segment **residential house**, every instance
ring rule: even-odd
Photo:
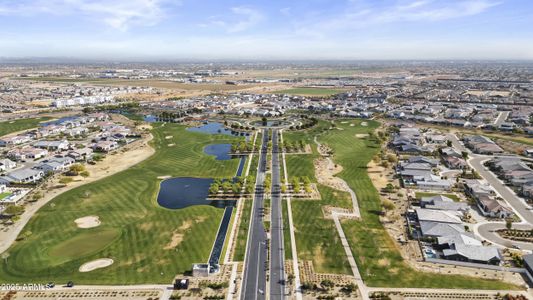
[[[66,171],[75,161],[73,158],[69,157],[54,157],[53,159],[47,160],[41,162],[35,166],[33,168],[37,170],[40,170],[47,174],[50,173],[54,173]]]
[[[40,170],[36,170],[29,168],[25,168],[17,170],[8,173],[4,176],[0,177],[0,183],[5,183],[9,184],[14,183],[34,183],[40,180],[44,177],[44,172]]]
[[[13,169],[17,166],[16,162],[10,161],[12,160],[5,158],[7,159],[0,159],[0,172],[2,171],[6,171],[12,169]]]
[[[114,141],[100,141],[96,143],[93,146],[94,151],[101,152],[108,152],[118,148],[118,143]]]
[[[67,155],[67,156],[72,158],[77,161],[86,161],[92,158],[93,154],[93,149],[89,148],[80,148],[82,149],[77,149],[70,151]]]
[[[26,146],[24,147],[10,150],[7,154],[8,157],[16,161],[23,161],[27,159],[37,159],[42,158],[48,155],[48,151],[46,149],[42,149],[36,148],[30,146]]]
[[[61,151],[66,150],[68,149],[70,145],[68,141],[66,140],[54,141],[50,141],[42,140],[44,141],[39,141],[33,144],[34,147],[39,148],[46,149],[50,151]]]
[[[438,240],[437,244],[442,250],[444,259],[474,263],[498,265],[502,262],[502,257],[497,247],[491,246],[483,246],[481,242],[472,235],[466,233],[456,234],[457,235],[438,237],[437,240]]]
[[[18,136],[5,137],[1,139],[0,140],[0,147],[5,147],[9,146],[18,145],[29,142],[31,141],[31,137],[27,135],[16,135]]]

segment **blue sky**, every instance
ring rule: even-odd
[[[527,0],[287,0],[240,1],[235,0],[0,0],[0,57],[59,57],[125,59],[366,59],[533,59],[533,1]]]

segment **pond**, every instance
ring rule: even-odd
[[[217,160],[228,160],[232,158],[230,154],[231,148],[231,144],[211,144],[204,147],[204,152],[205,154],[215,156]]]
[[[160,190],[157,199],[158,204],[163,207],[170,209],[181,209],[192,206],[199,205],[209,205],[219,208],[223,208],[227,206],[233,206],[236,202],[233,200],[205,200],[208,198],[209,194],[208,190],[214,179],[210,178],[176,177],[164,180],[160,184]]]
[[[157,117],[153,115],[145,115],[143,119],[144,119],[145,122],[154,123],[152,122],[157,122]]]
[[[49,121],[41,123],[41,126],[58,125],[59,125],[65,122],[74,120],[78,118],[80,116],[69,116],[67,117],[63,117],[56,120]]]
[[[225,128],[223,124],[222,123],[214,122],[210,122],[197,127],[192,127],[187,129],[188,131],[205,133],[212,134],[222,134],[234,136],[244,136],[248,137],[250,133],[241,133]]]

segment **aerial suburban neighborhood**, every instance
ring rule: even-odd
[[[220,1],[117,0],[0,0],[0,300],[115,300],[206,300],[331,300],[520,300],[533,299],[533,31],[532,2],[524,0],[452,0]]]
[[[373,71],[354,71],[357,76],[294,76],[280,64],[267,80],[247,75],[253,68],[225,65],[209,70],[203,65],[170,65],[163,69],[150,65],[118,70],[92,65],[90,70],[74,73],[51,73],[50,66],[6,67],[7,76],[1,83],[22,92],[1,94],[2,118],[0,169],[0,249],[6,259],[0,273],[13,283],[35,277],[46,284],[40,294],[19,290],[20,297],[43,297],[53,291],[64,297],[76,297],[72,291],[102,292],[101,286],[129,285],[117,288],[131,297],[209,298],[273,298],[301,299],[413,297],[508,299],[526,296],[532,283],[533,181],[532,82],[516,64],[517,78],[502,78],[485,75],[501,65],[488,65],[474,74],[450,64],[436,62],[430,65],[398,65],[384,74],[379,63],[361,64]],[[84,101],[94,96],[93,80],[99,79],[98,92],[108,91],[107,80],[121,93],[107,95],[106,101]],[[41,246],[45,238],[49,246],[28,265],[16,262]],[[26,94],[35,84],[44,98]],[[121,249],[131,243],[132,253]],[[135,256],[142,253],[148,256],[142,261]],[[336,69],[326,65],[318,71]],[[358,70],[358,64],[343,67]],[[61,219],[65,226],[54,227]]]

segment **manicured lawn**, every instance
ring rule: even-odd
[[[332,220],[324,218],[322,207],[327,205],[347,208],[351,208],[351,200],[348,193],[336,190],[322,185],[317,185],[322,197],[321,201],[309,200],[291,200],[297,250],[299,260],[311,260],[316,271],[320,273],[327,273],[350,274],[349,264]],[[304,140],[312,146],[313,154],[302,154],[286,155],[288,177],[297,176],[308,176],[311,181],[316,183],[313,161],[317,158],[318,154],[313,140],[314,136],[330,125],[326,122],[320,121],[317,126],[308,130],[298,131],[288,131],[284,133],[284,140],[291,141]],[[287,208],[284,204],[283,209],[283,217],[286,218]],[[290,242],[290,237],[287,229],[284,238]],[[286,244],[286,257],[290,249],[290,243]]]
[[[49,117],[43,117],[39,118],[19,119],[17,120],[0,122],[0,137],[11,133],[29,129],[38,127],[40,122],[46,121],[50,119]]]
[[[366,165],[379,150],[379,146],[372,140],[355,138],[355,133],[367,133],[378,127],[378,123],[374,121],[368,121],[368,127],[357,126],[351,127],[347,124],[336,123],[345,130],[332,130],[319,138],[321,142],[328,144],[334,151],[334,161],[343,166],[343,171],[339,174],[357,194],[362,216],[362,221],[346,220],[342,222],[344,230],[361,273],[366,283],[370,286],[448,288],[489,289],[514,289],[518,287],[500,281],[453,275],[445,275],[415,271],[405,263],[394,243],[380,222],[378,214],[381,210],[379,195],[367,174]]]
[[[305,200],[292,200],[292,205],[293,223],[294,221],[296,243],[299,260],[309,260],[313,262],[314,269],[320,273],[350,274],[350,268],[343,248],[332,219],[325,219],[322,210],[322,206],[329,205],[343,207],[349,207],[351,201],[348,193],[335,190],[325,186],[318,186],[322,196],[321,201]]]
[[[289,181],[291,177],[296,176],[300,177],[303,176],[307,176],[312,182],[316,182],[313,160],[314,155],[308,154],[296,154],[292,155],[286,155],[286,161]]]
[[[227,177],[234,176],[239,160],[217,161],[214,157],[203,154],[203,147],[213,143],[231,143],[234,137],[190,132],[183,126],[172,124],[155,124],[153,145],[157,152],[148,159],[125,171],[69,191],[57,197],[38,211],[21,233],[32,232],[27,239],[17,242],[8,250],[10,256],[6,263],[0,264],[0,282],[64,282],[71,280],[80,284],[119,284],[170,283],[175,275],[190,271],[192,263],[207,261],[224,210],[209,206],[194,206],[179,210],[161,208],[156,202],[159,185],[158,176]],[[115,262],[112,266],[82,274],[77,270],[82,264],[100,258],[112,258]],[[79,229],[74,222],[77,218],[91,215],[98,216],[102,223],[100,227],[89,229]],[[176,247],[170,246],[174,238]]]
[[[415,194],[416,199],[420,200],[421,198],[426,197],[430,197],[437,196],[441,195],[449,198],[457,202],[460,201],[460,198],[456,195],[455,194],[437,193],[417,192]]]
[[[236,243],[233,260],[236,261],[244,261],[244,256],[245,254],[248,235],[248,229],[250,224],[250,220],[251,212],[253,204],[253,200],[249,199],[244,200],[242,213],[236,239]]]
[[[303,88],[294,88],[283,90],[275,91],[271,93],[274,94],[290,94],[294,95],[313,96],[329,96],[341,93],[345,91],[346,90],[341,89],[319,88],[301,87]]]
[[[292,250],[290,236],[290,229],[288,215],[288,209],[287,205],[288,205],[286,200],[282,200],[282,210],[283,230],[284,246],[285,252],[284,250],[285,259],[288,260],[292,259]]]

